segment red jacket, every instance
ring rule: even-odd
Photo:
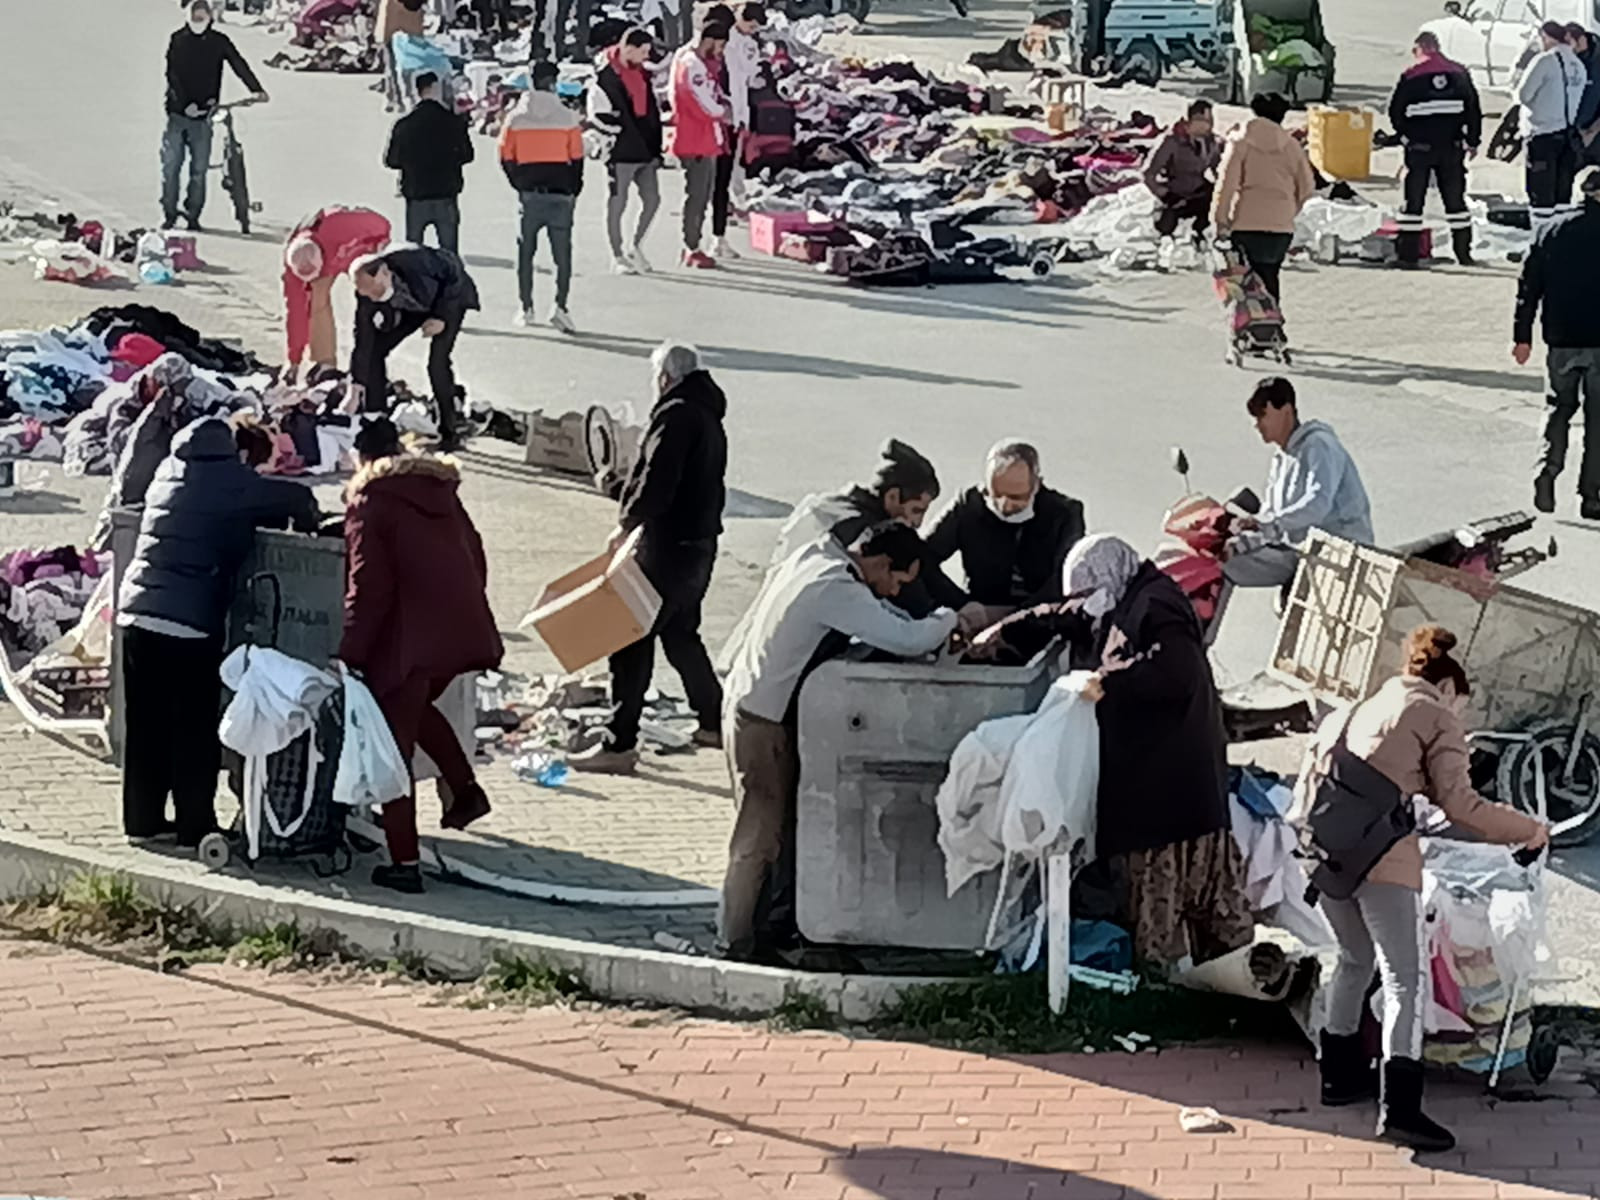
[[[731,112],[720,85],[717,71],[702,58],[694,46],[686,46],[679,50],[674,58],[671,70],[673,113],[673,128],[669,149],[680,159],[688,157],[721,157],[728,143],[728,128]]]
[[[309,233],[322,252],[321,279],[333,279],[345,273],[358,257],[384,249],[392,235],[388,219],[371,209],[331,206],[320,210],[298,224],[287,239],[286,248],[303,234]],[[299,365],[308,344],[311,307],[311,287],[286,267],[283,274],[287,330],[287,358],[290,365]]]
[[[370,463],[357,474],[348,489],[346,514],[347,580],[340,659],[363,674],[369,687],[380,696],[413,676],[442,681],[466,672],[495,668],[503,658],[503,644],[486,596],[486,561],[481,539],[458,496],[460,472],[451,458],[405,454]]]

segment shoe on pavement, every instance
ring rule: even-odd
[[[689,251],[685,250],[681,264],[692,269],[716,269],[717,265],[716,260],[699,250]]]
[[[1424,1082],[1423,1063],[1413,1059],[1391,1059],[1383,1065],[1383,1096],[1380,1105],[1380,1122],[1377,1136],[1382,1140],[1410,1148],[1419,1153],[1444,1153],[1454,1148],[1456,1141],[1450,1132],[1426,1116],[1421,1109]]]
[[[407,894],[422,894],[424,890],[419,864],[381,864],[373,869],[371,880],[374,885]]]
[[[1163,236],[1158,243],[1156,259],[1157,270],[1164,273],[1172,271],[1176,252],[1176,243],[1174,238],[1170,236]]]
[[[1550,514],[1556,511],[1555,477],[1547,474],[1541,474],[1536,477],[1534,484],[1534,506],[1539,513]]]
[[[637,767],[639,752],[636,747],[625,750],[613,750],[605,740],[581,752],[570,755],[566,761],[572,770],[598,774],[632,775]]]
[[[532,327],[536,323],[534,310],[530,307],[519,307],[515,312],[512,319],[514,325],[521,327]]]
[[[188,231],[198,233],[203,232],[199,219],[193,216],[184,218],[185,226]]]
[[[176,229],[179,218],[175,215],[165,215],[160,226],[161,230],[166,231],[170,231]]]
[[[726,237],[718,237],[714,243],[712,256],[717,259],[737,260],[742,257],[729,242]]]
[[[692,734],[692,740],[695,746],[721,750],[724,746],[723,736],[720,729],[699,728]]]
[[[478,783],[474,782],[453,798],[441,819],[441,828],[456,830],[462,830],[491,812],[491,805],[485,791]]]
[[[636,244],[633,248],[629,261],[637,273],[652,273],[655,269],[643,252],[642,246]]]
[[[1600,520],[1600,500],[1582,500],[1580,507],[1580,515],[1583,520]]]
[[[625,256],[618,255],[613,257],[611,268],[612,274],[620,276],[629,276],[639,274],[639,268]]]
[[[549,323],[552,328],[566,335],[576,335],[578,331],[574,322],[565,308],[557,308],[552,311]]]

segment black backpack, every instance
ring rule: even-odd
[[[1318,784],[1301,834],[1302,852],[1313,864],[1307,900],[1314,904],[1320,894],[1338,900],[1349,899],[1371,870],[1399,841],[1416,831],[1415,811],[1410,797],[1383,773],[1349,750],[1346,740],[1353,709],[1345,716],[1344,727],[1332,749],[1330,768]]]

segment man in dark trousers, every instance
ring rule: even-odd
[[[464,187],[463,167],[474,160],[474,151],[467,119],[443,106],[438,76],[424,71],[414,79],[419,97],[416,107],[394,124],[384,159],[385,165],[400,172],[401,191],[405,201],[405,240],[421,245],[426,229],[433,227],[439,248],[459,254],[459,197]]]
[[[1543,513],[1555,512],[1555,482],[1565,466],[1571,421],[1581,402],[1584,410],[1584,449],[1578,484],[1583,519],[1600,520],[1600,304],[1595,303],[1595,281],[1600,278],[1600,169],[1594,169],[1581,180],[1582,203],[1577,211],[1560,216],[1540,228],[1522,270],[1515,316],[1513,357],[1521,365],[1531,358],[1534,320],[1542,309],[1542,334],[1547,347],[1548,407],[1541,458],[1535,481],[1535,507]]]
[[[1413,50],[1415,62],[1402,76],[1391,98],[1390,118],[1405,147],[1405,206],[1399,218],[1398,263],[1407,268],[1420,264],[1425,205],[1431,179],[1436,179],[1451,230],[1454,256],[1461,265],[1472,265],[1472,223],[1466,200],[1467,160],[1476,154],[1481,138],[1483,120],[1479,97],[1467,68],[1443,56],[1437,36],[1425,30],[1416,37]]]
[[[397,346],[419,329],[430,341],[428,373],[438,413],[441,450],[458,449],[461,443],[452,352],[467,313],[481,307],[476,285],[455,253],[421,246],[403,246],[356,260],[350,272],[358,296],[354,350],[351,359],[351,376],[358,393],[357,401],[369,412],[386,409],[387,380],[386,358]]]
[[[693,740],[700,746],[720,747],[722,690],[700,633],[702,610],[715,560],[724,504],[727,445],[723,422],[728,402],[690,345],[667,342],[658,347],[651,359],[658,395],[638,461],[622,491],[620,520],[610,544],[618,547],[635,529],[642,529],[637,562],[661,596],[661,607],[650,635],[610,657],[613,712],[605,740],[568,760],[575,770],[630,775],[637,764],[639,723],[653,672],[656,639],[683,681],[688,701],[700,721]]]
[[[188,185],[181,212],[189,229],[198,231],[205,200],[212,141],[212,115],[220,100],[223,64],[228,65],[257,101],[267,101],[267,93],[230,38],[213,27],[210,0],[196,0],[188,6],[188,22],[170,38],[166,62],[166,122],[161,148],[163,230],[175,228],[179,218],[179,183],[186,153],[188,157]]]
[[[652,270],[641,246],[660,205],[659,177],[664,142],[662,117],[647,66],[652,47],[652,36],[643,29],[628,30],[619,44],[608,50],[588,97],[589,124],[612,141],[608,154],[609,190],[607,225],[614,274],[631,275]],[[624,242],[623,219],[632,190],[638,191],[641,209],[629,242]]]

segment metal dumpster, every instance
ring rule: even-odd
[[[293,657],[325,667],[337,653],[342,632],[345,579],[345,548],[343,539],[264,530],[258,531],[253,549],[239,573],[237,591],[228,617],[227,648],[247,643],[273,647]],[[438,703],[470,755],[474,754],[475,677],[464,676],[449,688]],[[117,588],[127,563],[131,562],[140,518],[138,510],[121,510],[113,515],[112,547]],[[120,631],[113,631],[110,739],[114,758],[120,763],[125,724],[120,657]],[[415,765],[418,778],[431,778],[438,772],[420,752]]]
[[[799,701],[799,780],[796,851],[798,925],[807,939],[827,943],[961,950],[981,950],[998,883],[995,873],[971,882],[948,899],[934,800],[955,746],[983,720],[1035,711],[1055,676],[1057,653],[1053,646],[1022,667],[833,660],[817,668],[805,682]]]

